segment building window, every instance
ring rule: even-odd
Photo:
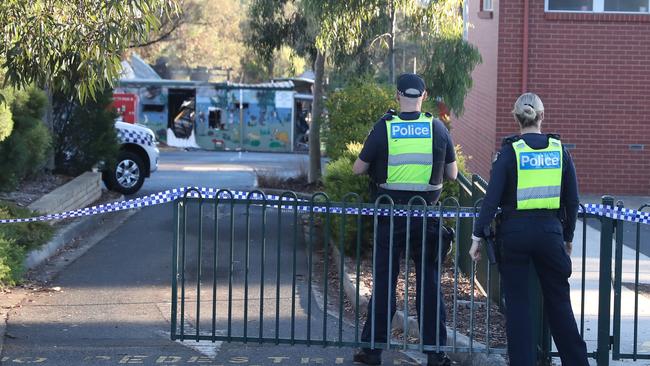
[[[482,3],[481,10],[484,11],[493,11],[493,1],[491,0],[482,0],[481,3]]]
[[[650,13],[650,0],[545,0],[546,4],[546,11],[555,12],[590,12],[601,13],[605,12],[610,13]]]
[[[478,13],[478,17],[482,19],[492,19],[493,17],[493,0],[480,0],[480,10]],[[467,1],[464,2],[467,3]]]
[[[224,129],[224,124],[222,120],[222,116],[221,109],[217,109],[210,106],[209,111],[208,120],[210,128],[222,130]]]
[[[604,11],[619,12],[639,12],[643,13],[648,12],[648,5],[649,5],[647,0],[604,0]]]

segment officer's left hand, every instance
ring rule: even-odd
[[[481,259],[481,250],[480,252],[481,247],[481,243],[480,239],[478,240],[473,240],[472,245],[470,249],[469,254],[473,261],[480,261]]]

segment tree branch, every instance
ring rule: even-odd
[[[377,36],[371,41],[369,47],[367,48],[372,48],[375,42],[385,37],[391,38],[392,36],[392,34],[390,33],[385,33]]]
[[[171,35],[173,33],[177,30],[184,21],[183,17],[177,17],[173,22],[171,28],[160,34],[156,38],[147,41],[143,43],[129,45],[128,48],[131,49],[135,48],[146,47],[162,41],[168,39]]]

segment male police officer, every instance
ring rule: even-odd
[[[396,96],[400,106],[400,114],[390,111],[377,122],[368,136],[359,157],[354,164],[353,170],[355,174],[369,173],[374,184],[372,191],[373,200],[383,194],[389,195],[396,204],[406,204],[413,196],[421,196],[431,205],[438,201],[443,184],[443,176],[453,181],[456,177],[458,169],[455,160],[454,144],[445,125],[430,114],[421,112],[421,106],[427,95],[424,80],[416,74],[403,74],[398,79]],[[447,343],[444,304],[440,296],[440,312],[436,314],[439,295],[437,289],[438,220],[431,218],[427,220],[425,267],[421,269],[422,259],[422,218],[414,218],[411,223],[409,251],[415,265],[417,280],[416,308],[423,325],[420,334],[425,345],[435,346],[437,339],[442,347]],[[378,221],[377,236],[375,283],[373,287],[375,309],[370,301],[368,308],[368,319],[363,327],[362,342],[370,342],[374,333],[374,342],[387,343],[387,318],[390,310],[391,320],[396,310],[394,294],[399,270],[400,259],[406,247],[406,217],[394,217],[394,224],[392,273],[389,274],[390,218],[381,216]],[[370,365],[379,365],[381,361],[381,349],[364,348],[354,355],[354,361]],[[428,351],[428,366],[451,365],[450,361],[446,354]],[[424,299],[423,313],[419,315],[421,295]],[[393,296],[388,299],[389,277]],[[425,284],[424,294],[420,294],[422,280]],[[371,320],[373,311],[375,316],[374,326]]]

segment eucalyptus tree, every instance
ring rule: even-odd
[[[281,48],[282,45],[290,45],[302,55],[309,56],[312,61],[315,75],[312,110],[312,122],[310,127],[309,146],[310,163],[309,172],[309,182],[315,182],[321,178],[320,147],[320,122],[323,110],[325,59],[337,60],[356,51],[362,43],[368,30],[364,27],[379,15],[381,2],[377,1],[355,0],[339,1],[303,0],[252,0],[249,10],[249,26],[250,32],[246,37],[246,41],[255,52],[268,62],[272,62],[273,51]]]
[[[159,27],[163,18],[178,10],[177,0],[11,0],[2,0],[0,4],[0,64],[5,73],[5,84],[16,87],[24,87],[31,84],[46,86],[52,90],[77,94],[81,101],[98,94],[120,76],[122,52],[131,45],[146,42],[148,34]]]
[[[250,33],[246,36],[246,43],[266,61],[272,62],[273,52],[284,45],[288,45],[311,57],[315,74],[314,97],[312,108],[312,124],[310,130],[310,158],[309,181],[314,182],[320,178],[320,122],[322,111],[323,85],[326,61],[335,66],[346,65],[352,56],[367,57],[369,48],[378,43],[389,44],[389,78],[392,83],[395,77],[394,49],[397,35],[400,31],[412,42],[416,44],[424,60],[425,67],[422,73],[429,86],[429,94],[444,100],[455,113],[462,114],[464,98],[471,86],[471,72],[480,60],[480,56],[475,48],[462,39],[464,22],[459,11],[462,7],[464,0],[335,0],[331,1],[315,0],[252,0],[249,10]],[[370,65],[369,61],[364,59],[363,65]]]

